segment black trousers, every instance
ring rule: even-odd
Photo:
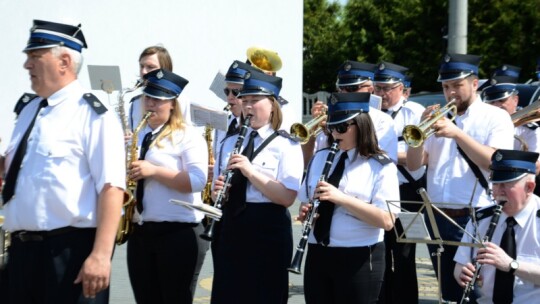
[[[240,214],[233,216],[226,207],[223,212],[220,234],[217,245],[211,303],[238,304],[273,304],[286,303],[288,298],[288,268],[292,258],[293,247],[291,218],[287,208],[271,203],[247,203],[245,209]]]
[[[383,286],[381,292],[378,303],[382,304],[403,303],[418,303],[418,286],[415,257],[416,257],[416,243],[403,243],[397,242],[396,233],[393,229],[385,232],[386,258],[386,267]],[[401,200],[422,202],[422,198],[416,191],[421,187],[425,188],[426,174],[414,183],[408,183],[400,185],[400,196]],[[421,208],[422,204],[403,203],[401,207],[411,212],[416,212]],[[399,219],[395,222],[395,225],[398,235],[403,234],[403,228]]]
[[[12,238],[9,254],[10,258],[7,269],[9,280],[9,303],[17,304],[22,303],[46,303],[55,304],[64,303],[68,304],[79,303],[108,303],[109,289],[99,292],[94,299],[85,299],[82,294],[82,284],[73,284],[83,263],[89,255],[94,245],[95,229],[76,229],[68,232],[49,237],[45,237],[41,240],[36,239],[23,241],[16,237]]]
[[[384,241],[371,246],[361,247],[325,247],[321,245],[309,244],[306,260],[304,279],[304,296],[307,304],[321,304],[336,303],[345,304],[349,303],[359,304],[376,303],[382,283],[385,266],[385,248]]]
[[[133,233],[128,240],[127,249],[127,260],[129,276],[135,298],[138,303],[192,303],[198,277],[209,244],[198,236],[204,231],[201,224],[170,222],[144,222],[143,225],[136,225]]]

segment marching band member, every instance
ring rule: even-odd
[[[479,248],[464,246],[459,247],[455,256],[456,264],[453,275],[462,288],[471,281],[476,270],[470,258],[474,257],[477,265],[483,265],[476,282],[483,282],[475,286],[475,291],[479,297],[470,303],[511,303],[520,304],[537,302],[540,295],[540,237],[539,233],[540,215],[540,198],[534,194],[536,164],[539,154],[535,152],[529,152],[510,150],[498,150],[493,154],[491,169],[492,173],[490,179],[493,184],[494,198],[502,205],[502,213],[493,227],[492,218],[495,213],[495,207],[490,207],[477,212],[477,226],[470,222],[467,226],[467,230],[470,234],[482,238],[488,233],[488,229],[493,229],[489,242],[484,243],[483,247]],[[464,234],[462,243],[474,243],[469,235]]]
[[[141,80],[149,72],[159,69],[167,70],[173,72],[173,66],[172,59],[168,51],[165,47],[158,45],[153,46],[149,46],[142,51],[139,57],[139,76]],[[144,114],[144,104],[142,100],[142,95],[137,95],[131,99],[129,110],[129,123],[132,129],[133,130],[141,120]],[[189,102],[179,102],[180,110],[185,122],[190,122]]]
[[[307,253],[304,280],[305,303],[373,303],[377,300],[383,280],[385,260],[384,230],[391,230],[394,224],[394,218],[389,212],[386,200],[399,201],[399,191],[396,165],[379,147],[374,126],[369,114],[369,102],[372,95],[368,93],[335,93],[329,103],[327,127],[334,140],[339,140],[339,151],[336,155],[331,174],[327,181],[319,181],[329,149],[319,150],[312,160],[298,197],[301,202],[308,202],[311,198],[320,199],[317,218],[309,240],[309,248]],[[305,217],[308,207],[303,203],[300,212],[301,220]],[[399,207],[392,206],[391,211],[395,213],[399,212]]]
[[[380,62],[374,74],[374,93],[382,98],[382,110],[394,120],[398,144],[398,172],[400,196],[402,201],[423,201],[417,190],[425,185],[425,165],[416,170],[410,171],[406,169],[406,153],[408,146],[403,139],[402,133],[405,125],[418,125],[425,108],[421,105],[412,101],[407,101],[404,95],[406,78],[405,72],[409,69],[402,66],[387,62]],[[417,244],[396,242],[396,232],[400,234],[404,232],[399,217],[396,223],[396,231],[388,231],[385,234],[386,256],[386,264],[394,266],[386,268],[385,276],[379,304],[400,302],[409,303],[418,303],[418,288],[415,257]],[[402,202],[401,207],[410,212],[415,212],[419,210],[421,205]]]
[[[194,127],[184,124],[177,99],[187,83],[187,80],[167,70],[160,69],[147,73],[144,77],[146,85],[143,91],[144,110],[153,112],[146,127],[141,133],[147,135],[138,138],[141,143],[140,160],[131,163],[130,174],[132,179],[138,181],[137,192],[137,204],[138,216],[133,233],[128,241],[127,256],[129,275],[135,298],[138,303],[192,303],[198,272],[206,255],[207,243],[198,237],[203,230],[201,223],[203,216],[201,212],[170,204],[169,199],[176,199],[190,203],[201,201],[201,192],[205,185],[207,172],[208,156],[205,141]]]
[[[249,119],[249,124],[241,153],[231,154],[238,141],[238,135],[225,139],[214,170],[214,176],[220,176],[214,181],[213,201],[224,186],[224,177],[219,175],[227,170],[234,170],[227,202],[224,204],[220,235],[217,241],[217,256],[215,264],[211,303],[286,303],[288,296],[288,268],[292,255],[293,246],[291,218],[287,208],[293,204],[299,188],[303,170],[302,155],[300,145],[292,140],[285,131],[278,132],[281,124],[282,114],[277,100],[281,86],[282,78],[267,75],[252,69],[245,74],[243,88],[238,96],[242,99],[242,116]]]
[[[337,91],[342,93],[363,92],[373,93],[374,89],[373,84],[374,71],[377,65],[347,60],[339,68],[336,85]],[[369,114],[374,125],[376,134],[380,148],[385,151],[392,160],[397,163],[398,158],[397,153],[397,136],[394,127],[394,121],[386,114],[372,106],[370,109]],[[317,150],[328,147],[327,139],[327,135],[322,132],[316,138],[312,138],[305,144],[301,146],[304,154],[305,166]],[[324,109],[328,107],[319,101],[312,107],[312,116],[315,118],[322,114]]]
[[[475,208],[485,207],[492,203],[489,196],[490,186],[487,179],[491,156],[497,147],[507,149],[513,147],[513,126],[508,114],[499,109],[485,104],[477,93],[479,56],[460,54],[447,54],[441,63],[438,81],[442,83],[443,92],[447,101],[455,100],[457,113],[454,122],[443,116],[430,127],[436,132],[416,148],[410,147],[407,151],[407,166],[409,170],[417,170],[423,165],[427,165],[427,190],[430,197],[434,202],[445,203],[448,207],[440,209],[461,226],[465,226],[470,217],[469,210],[469,203]],[[440,268],[442,298],[446,301],[460,301],[463,289],[453,280],[455,246],[444,245],[444,250],[440,256],[441,263]],[[460,241],[463,234],[462,230],[456,227],[437,212],[435,218],[442,239],[446,241]],[[428,245],[434,269],[438,273],[437,254],[438,245]],[[431,115],[435,107],[430,105],[423,114],[423,120]],[[477,180],[479,184],[473,193]],[[428,230],[432,227],[428,224]]]
[[[12,137],[6,152],[5,167],[7,171],[5,185],[2,192],[5,218],[4,228],[11,232],[11,243],[7,268],[8,282],[7,303],[108,303],[111,262],[126,182],[122,129],[115,114],[108,111],[102,103],[82,86],[77,76],[82,60],[82,49],[87,47],[81,27],[39,20],[34,20],[27,46],[23,51],[27,57],[23,67],[29,71],[32,89],[38,96],[25,102],[16,121]],[[7,299],[2,295],[3,303]]]

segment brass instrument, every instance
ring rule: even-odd
[[[5,269],[6,266],[8,262],[8,249],[10,245],[11,239],[10,240],[10,235],[7,231],[3,229],[4,217],[3,215],[0,215],[0,270]]]
[[[281,69],[282,65],[281,59],[278,55],[277,52],[259,47],[252,47],[248,48],[247,53],[248,60],[256,67],[264,71],[269,72],[276,72]]]
[[[312,207],[308,212],[305,219],[303,224],[302,235],[294,256],[288,271],[292,272],[296,274],[301,274],[301,270],[300,270],[305,250],[310,232],[317,214],[320,201],[319,199],[314,199],[312,202]],[[328,177],[329,172],[333,162],[336,154],[339,148],[339,140],[335,140],[332,144],[320,177],[318,181],[326,181]]]
[[[306,124],[299,123],[295,123],[291,125],[290,132],[291,136],[295,139],[302,144],[308,143],[310,137],[315,137],[322,131],[321,122],[327,119],[327,114],[323,113],[322,114],[306,123]]]
[[[516,127],[540,120],[540,99],[522,109],[518,111],[511,115],[512,123],[513,121],[515,127]]]
[[[435,133],[435,130],[432,129],[432,125],[439,120],[451,112],[452,116],[449,120],[454,120],[457,115],[457,108],[455,104],[455,99],[452,99],[443,107],[435,111],[434,112],[431,117],[424,120],[420,122],[418,126],[414,125],[408,125],[404,127],[402,134],[405,142],[411,147],[418,147],[423,144],[426,139]]]
[[[215,202],[214,207],[218,209],[222,209],[224,203],[228,193],[229,188],[231,185],[232,178],[234,174],[234,170],[228,170],[224,172],[225,179],[223,187],[218,193]],[[231,155],[240,153],[240,147],[241,149],[248,128],[250,124],[251,116],[252,115],[248,115],[245,119],[242,126],[238,137]],[[204,231],[200,236],[203,240],[211,241],[213,240],[214,230],[216,220],[212,218],[209,222]]]
[[[209,165],[214,165],[215,161],[213,156],[212,141],[212,133],[213,129],[210,125],[206,125],[205,127],[204,136],[205,139],[207,144],[208,156],[208,161]],[[203,204],[204,203],[210,205],[214,204],[211,198],[212,183],[211,179],[209,180],[208,180],[202,193],[201,192]]]
[[[119,95],[118,98],[118,102],[116,105],[115,110],[118,114],[124,131],[124,135],[129,135],[130,131],[130,127],[128,123],[128,118],[126,114],[125,113],[125,108],[124,103],[125,105],[124,97],[126,94],[134,91],[141,87],[144,83],[143,81],[139,79],[136,83],[133,88],[127,88],[122,91]]]
[[[121,245],[126,242],[133,229],[133,217],[137,203],[136,202],[133,195],[137,186],[137,182],[130,178],[130,174],[127,174],[126,179],[127,186],[126,187],[124,203],[123,207],[124,213],[120,221],[115,241],[117,245]],[[129,148],[126,152],[130,157],[126,157],[126,173],[132,163],[138,159],[138,134],[146,125],[149,118],[152,113],[153,112],[149,111],[145,113],[142,119],[134,130]]]

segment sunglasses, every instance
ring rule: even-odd
[[[224,92],[227,97],[230,94],[228,93],[232,93],[234,97],[237,97],[239,95],[240,91],[240,89],[234,89],[224,88],[223,92]]]
[[[331,132],[335,131],[340,134],[343,134],[347,132],[349,126],[354,124],[353,120],[349,122],[345,122],[333,125],[327,125],[327,129],[329,133],[333,133]]]
[[[372,86],[370,85],[351,85],[347,86],[340,86],[339,89],[340,91],[350,93],[356,92],[363,88],[370,87]]]

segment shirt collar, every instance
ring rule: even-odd
[[[404,99],[402,96],[399,101],[393,106],[389,108],[388,109],[389,112],[395,112],[399,110],[403,105],[404,101]]]
[[[81,85],[79,81],[75,80],[69,84],[53,94],[47,98],[48,104],[50,106],[54,106],[74,96],[79,95],[82,97],[84,90]]]
[[[252,131],[256,131],[261,139],[263,139],[263,140],[270,136],[270,135],[274,133],[274,130],[272,129],[270,124],[267,124],[263,126],[256,130],[255,130],[250,127],[247,132],[246,137],[250,135]]]

